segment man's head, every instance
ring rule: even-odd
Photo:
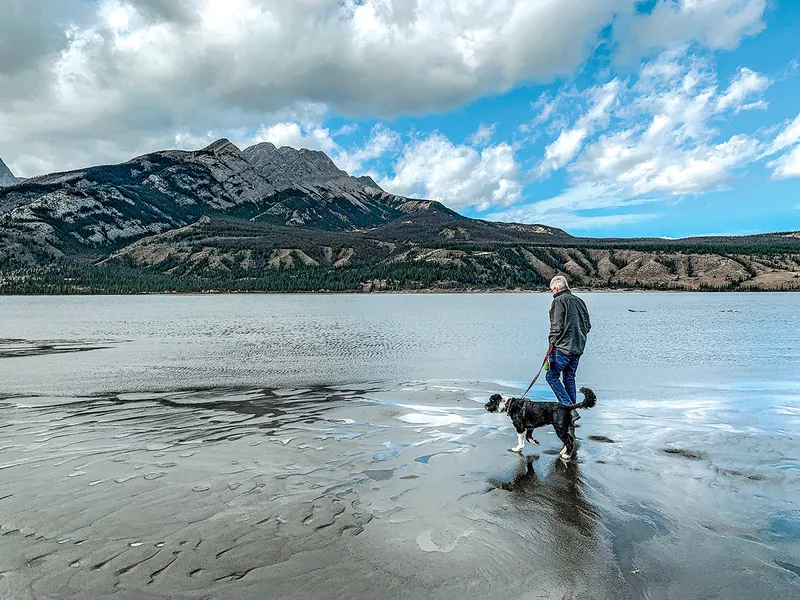
[[[550,283],[550,288],[553,294],[556,294],[562,291],[569,290],[569,286],[566,278],[562,275],[558,275],[553,277]]]

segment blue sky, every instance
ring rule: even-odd
[[[556,203],[551,212],[543,203],[580,190],[580,178],[572,163],[546,174],[537,172],[549,145],[589,107],[588,90],[617,79],[630,89],[640,82],[642,67],[665,59],[664,50],[651,51],[639,61],[620,65],[605,43],[573,74],[545,85],[526,84],[500,95],[489,95],[442,113],[406,116],[390,120],[358,120],[359,130],[339,143],[363,146],[372,127],[384,125],[402,134],[404,141],[440,133],[455,144],[470,144],[470,136],[486,124],[495,128],[488,144],[513,143],[523,185],[519,201],[502,210],[471,205],[458,210],[470,217],[537,222],[564,227],[572,233],[593,236],[662,236],[677,237],[712,234],[746,234],[800,229],[800,177],[775,177],[770,158],[749,152],[708,182],[686,191],[668,185],[640,193],[624,190],[620,196],[642,204],[581,209],[595,205],[578,192],[573,204]],[[782,1],[764,12],[765,29],[760,34],[744,39],[736,48],[713,51],[696,44],[681,44],[671,49],[670,64],[702,61],[702,71],[710,79],[686,96],[687,103],[709,86],[718,86],[717,98],[744,67],[767,78],[763,91],[753,92],[717,115],[700,115],[708,132],[702,136],[702,143],[713,146],[738,135],[751,136],[766,143],[800,114],[800,73],[796,62],[800,57],[800,4]],[[584,145],[633,127],[645,127],[658,112],[654,108],[624,120],[612,114],[608,123],[597,126]],[[397,154],[390,153],[365,164],[366,169],[389,189]],[[524,133],[519,126],[533,123],[542,109],[535,102],[555,99],[565,94],[572,94],[547,121],[533,125]],[[618,98],[612,112],[628,110],[642,96],[632,93],[627,99]],[[403,187],[402,192],[437,197],[421,181],[413,188]],[[700,139],[680,146],[691,152],[701,145]],[[585,173],[587,181],[597,181],[591,168]],[[686,168],[686,161],[675,161],[676,168]],[[689,73],[688,67],[679,73],[684,79]],[[669,81],[669,85],[680,83],[680,77]],[[346,122],[334,121],[334,128]]]
[[[124,160],[134,155],[169,147],[197,149],[222,136],[242,146],[265,141],[326,151],[339,166],[354,174],[369,174],[389,192],[438,200],[470,217],[548,224],[579,235],[610,237],[739,234],[800,229],[800,2],[793,0],[560,0],[304,0],[290,3],[274,0],[66,0],[55,9],[44,0],[14,1],[0,44],[0,157],[20,176]]]

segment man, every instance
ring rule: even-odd
[[[591,328],[589,314],[584,301],[571,293],[566,278],[560,275],[553,278],[550,283],[550,288],[553,294],[553,300],[550,311],[550,325],[549,344],[551,351],[546,378],[560,403],[567,405],[576,404],[576,391],[575,376],[580,358],[584,351],[587,335]],[[581,417],[574,410],[573,423]],[[563,373],[563,385],[561,379]]]

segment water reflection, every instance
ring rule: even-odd
[[[542,511],[544,507],[551,507],[559,521],[575,528],[581,535],[590,536],[594,533],[599,513],[588,498],[580,460],[576,459],[567,463],[558,458],[538,462],[539,457],[534,455],[519,457],[515,474],[510,481],[497,481],[492,484],[499,488],[511,492],[511,503],[521,511],[532,510],[537,513]],[[541,470],[545,462],[544,472],[540,474],[536,466]]]

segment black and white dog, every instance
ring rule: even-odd
[[[557,402],[534,402],[526,399],[522,400],[515,398],[504,399],[500,394],[493,394],[485,405],[485,410],[492,413],[501,412],[507,412],[518,434],[518,445],[510,451],[521,453],[526,440],[532,444],[539,444],[533,437],[533,428],[552,424],[557,435],[564,445],[560,454],[563,459],[568,460],[573,456],[574,443],[570,430],[573,418],[572,410],[590,408],[596,406],[596,396],[591,389],[583,387],[578,390],[585,396],[583,402],[568,406]]]

